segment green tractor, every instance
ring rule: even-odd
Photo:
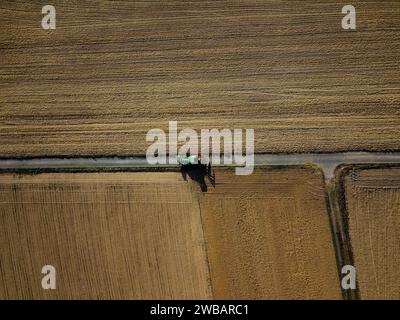
[[[183,166],[188,165],[194,165],[201,164],[200,159],[198,156],[194,155],[188,155],[184,156],[178,155],[177,158],[177,162],[178,164]]]
[[[211,185],[215,187],[215,175],[212,170],[210,163],[206,164],[202,164],[199,156],[195,155],[186,154],[186,156],[180,155],[177,156],[177,162],[180,166],[180,169],[184,180],[186,181],[188,176],[195,181],[199,183],[202,192],[206,192],[208,188],[205,179],[207,177],[211,184]]]

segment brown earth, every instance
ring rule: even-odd
[[[400,168],[387,168],[385,169],[368,169],[351,171],[345,178],[346,201],[348,214],[349,233],[353,250],[354,264],[356,268],[359,294],[362,299],[400,299],[400,247],[399,243],[400,235]]]
[[[257,169],[253,175],[245,177],[234,176],[233,169],[217,168],[215,186],[208,184],[208,192],[202,193],[198,184],[188,179],[189,183],[183,180],[180,173],[44,173],[36,175],[0,174],[0,298],[71,299],[117,299],[216,298],[341,299],[339,283],[326,206],[322,175],[314,169]],[[47,264],[55,265],[57,272],[57,290],[42,290],[41,285],[41,268]]]
[[[151,128],[159,127],[165,129],[169,120],[178,120],[180,128],[255,128],[255,152],[280,152],[399,149],[400,127],[400,76],[400,7],[397,1],[351,1],[357,10],[357,32],[341,30],[342,4],[336,1],[202,1],[121,1],[53,0],[57,13],[57,30],[50,31],[41,29],[41,3],[37,1],[1,1],[0,13],[0,157],[74,155],[121,155],[144,154],[147,148],[145,133]]]
[[[0,299],[190,299],[212,298],[198,203],[179,173],[48,173],[31,176],[0,174]],[[54,265],[57,273],[57,290],[42,290],[42,267],[47,264]]]
[[[233,169],[216,169],[215,177],[216,183],[215,187],[209,186],[207,193],[199,193],[200,204],[214,296],[217,299],[342,299],[327,209],[323,179],[321,172],[311,168],[307,169],[294,168],[286,169],[257,169],[251,176],[235,176]]]

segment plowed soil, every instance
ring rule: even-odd
[[[387,168],[385,169],[368,169],[352,171],[345,178],[346,199],[348,215],[349,233],[353,250],[354,263],[356,268],[359,294],[362,299],[400,299],[400,247],[399,243],[400,235],[400,168]]]
[[[257,169],[251,176],[235,176],[233,169],[216,169],[216,187],[209,186],[207,193],[199,193],[206,242],[214,295],[218,299],[341,299],[341,294],[326,204],[325,193],[321,172],[311,169],[292,168],[288,169]]]

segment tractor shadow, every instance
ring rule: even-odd
[[[212,169],[210,164],[206,165],[207,164],[188,164],[190,165],[185,165],[181,166],[181,173],[184,180],[187,181],[187,177],[188,177],[199,184],[202,192],[207,192],[208,189],[206,181],[206,177],[207,177],[212,186],[215,187],[215,174]]]

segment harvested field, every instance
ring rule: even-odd
[[[344,178],[349,234],[353,251],[354,264],[356,268],[359,294],[361,299],[400,299],[400,247],[399,243],[400,235],[400,168],[395,168],[356,169],[352,171]]]
[[[198,203],[179,173],[126,173],[45,173],[34,175],[0,174],[0,299],[190,299],[212,298],[210,286]],[[57,269],[57,290],[43,290],[41,286],[41,268],[49,263]]]
[[[266,169],[257,169],[251,176],[235,176],[233,169],[219,168],[216,171],[216,188],[210,186],[207,193],[199,193],[200,204],[209,261],[214,297],[218,299],[341,299],[341,293],[326,203],[322,173],[314,168]]]
[[[255,128],[255,152],[286,152],[399,149],[400,127],[400,78],[398,74],[400,57],[400,7],[397,1],[351,1],[357,10],[357,31],[351,32],[341,30],[342,4],[336,1],[252,1],[121,1],[53,0],[57,13],[57,30],[50,31],[41,29],[41,1],[1,1],[0,17],[0,157],[98,155],[143,155],[148,145],[144,136],[150,128],[166,128],[169,120],[178,120],[180,128]]]

